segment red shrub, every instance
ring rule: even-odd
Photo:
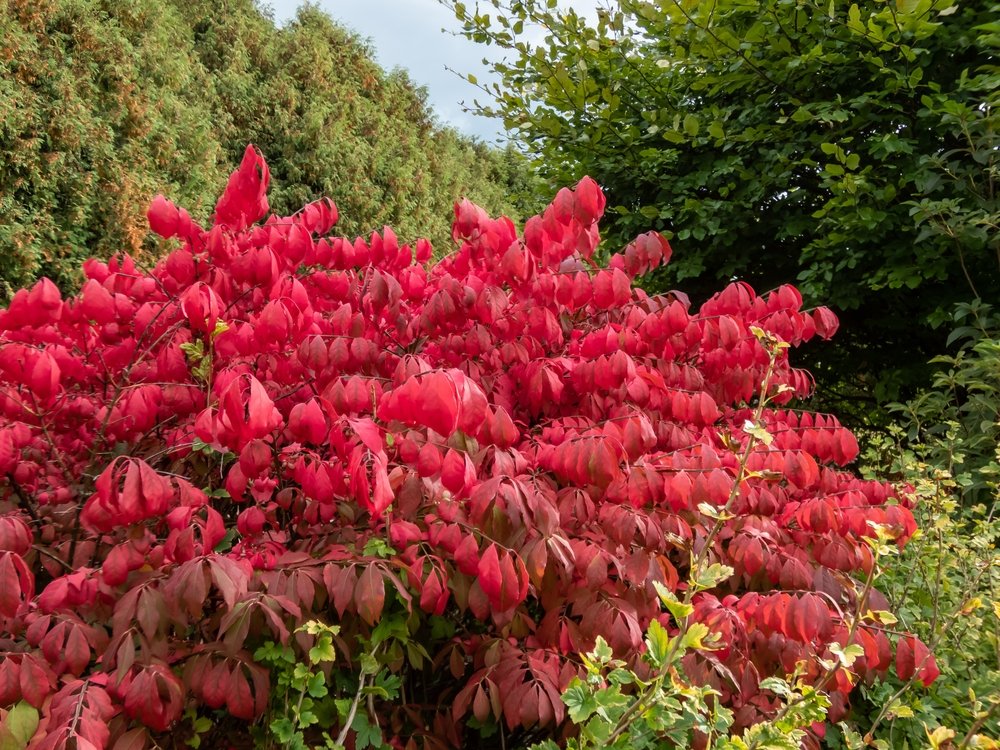
[[[225,710],[244,720],[259,716],[268,702],[269,676],[250,656],[255,647],[313,618],[339,622],[347,645],[392,606],[449,617],[458,630],[450,640],[419,630],[435,666],[392,665],[441,704],[386,706],[387,724],[398,736],[457,741],[468,717],[496,714],[511,727],[554,727],[565,719],[559,693],[599,633],[622,655],[636,656],[648,621],[660,615],[653,581],[678,589],[711,524],[697,507],[736,502],[710,556],[737,571],[721,589],[696,597],[696,615],[725,637],[725,649],[689,659],[690,673],[717,685],[744,725],[772,704],[758,682],[847,639],[841,613],[854,605],[852,577],[873,565],[863,537],[872,521],[895,528],[902,543],[913,531],[913,519],[894,489],[838,469],[856,457],[857,443],[834,417],[784,409],[764,413],[774,441],[751,452],[752,478],[733,488],[745,421],[769,357],[748,327],[759,326],[793,345],[837,329],[830,310],[802,311],[799,293],[787,285],[760,297],[744,283],[733,283],[694,312],[681,292],[650,298],[631,281],[670,259],[670,246],[656,233],[644,234],[601,269],[592,262],[605,197],[590,178],[565,191],[518,236],[509,219],[492,220],[468,201],[456,206],[454,236],[461,249],[430,267],[430,245],[401,246],[389,228],[365,241],[329,237],[338,213],[328,200],[309,205],[292,217],[267,217],[267,167],[251,147],[226,188],[207,231],[161,196],[149,208],[150,226],[182,245],[147,273],[128,257],[86,264],[87,283],[66,301],[47,279],[18,293],[0,319],[0,649],[0,705],[24,699],[42,711],[35,748],[104,747],[117,738],[130,748],[176,727],[186,706]],[[855,637],[866,651],[855,667],[862,679],[887,669],[894,660],[884,631],[864,626]],[[778,403],[809,394],[811,378],[788,364],[786,351],[779,359],[773,386],[787,386]],[[895,658],[901,671],[932,677],[923,646],[908,637]],[[842,674],[835,684],[835,715],[842,712],[852,681]],[[387,558],[363,553],[370,539],[386,539],[394,549]]]

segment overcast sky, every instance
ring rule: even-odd
[[[458,31],[459,25],[451,12],[436,0],[318,0],[318,4],[333,17],[373,42],[379,63],[388,70],[397,67],[406,68],[416,83],[427,87],[431,104],[439,119],[453,125],[465,133],[478,136],[488,141],[495,141],[502,132],[502,124],[497,120],[479,117],[463,112],[460,104],[463,100],[471,105],[479,90],[449,71],[445,67],[465,73],[472,73],[482,82],[489,77],[482,63],[483,56],[498,55],[496,48],[476,44],[441,30]],[[302,0],[262,0],[271,7],[278,23],[283,23],[294,16]],[[579,13],[592,12],[599,0],[563,0],[562,5],[574,7]],[[471,8],[475,0],[465,0]]]

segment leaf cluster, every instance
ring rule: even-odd
[[[956,354],[938,357],[933,387],[893,409],[902,421],[866,458],[873,471],[890,472],[912,485],[919,500],[917,515],[922,529],[882,580],[900,625],[915,630],[934,650],[943,675],[928,691],[914,691],[906,681],[893,680],[864,690],[857,712],[844,737],[868,735],[881,747],[994,747],[1000,737],[1000,595],[1000,560],[996,552],[1000,529],[997,517],[998,499],[997,454],[999,357],[996,342],[996,318],[987,304],[959,306],[951,339],[959,344]]]
[[[209,227],[161,195],[146,211],[150,226],[173,250],[147,272],[126,255],[86,262],[80,291],[65,298],[48,278],[16,293],[0,319],[0,706],[18,733],[37,710],[32,749],[217,746],[222,740],[437,748],[469,742],[487,748],[554,737],[567,726],[562,691],[589,671],[578,655],[602,646],[643,680],[614,685],[622,695],[680,662],[690,690],[741,733],[780,710],[767,678],[791,674],[829,697],[828,720],[842,719],[858,684],[875,682],[894,667],[901,679],[934,682],[935,660],[914,634],[885,630],[885,616],[855,622],[849,612],[889,607],[873,585],[877,557],[906,544],[916,531],[911,500],[902,488],[849,471],[859,445],[837,418],[791,405],[813,393],[813,380],[789,360],[795,346],[834,334],[838,320],[828,308],[806,309],[798,290],[786,285],[762,294],[737,281],[695,308],[681,292],[650,297],[633,282],[671,259],[670,244],[654,231],[641,235],[602,264],[596,259],[605,195],[590,178],[562,191],[521,229],[465,200],[454,208],[454,251],[434,264],[429,242],[402,243],[390,229],[351,240],[333,234],[340,212],[328,198],[281,216],[269,208],[270,167],[258,150],[249,146],[217,202]],[[661,601],[684,625],[669,633]],[[815,740],[820,725],[796,727]]]
[[[500,82],[485,89],[477,111],[500,118],[551,182],[562,185],[590,173],[609,194],[608,234],[620,243],[650,225],[676,240],[684,257],[644,281],[648,289],[663,290],[680,283],[696,299],[706,298],[718,283],[737,277],[763,289],[795,278],[808,302],[831,304],[845,320],[847,329],[832,349],[807,352],[807,361],[842,416],[864,421],[884,421],[871,406],[911,394],[928,374],[924,363],[942,349],[939,329],[956,303],[1000,295],[997,172],[997,4],[989,1],[914,0],[871,3],[830,3],[823,0],[662,0],[617,0],[601,6],[593,19],[546,0],[492,0],[475,5],[447,1],[470,39],[500,47],[508,54],[494,66]]]
[[[16,0],[0,7],[0,33],[5,41],[0,70],[0,300],[44,275],[65,291],[78,286],[81,261],[126,251],[152,266],[167,247],[147,236],[144,212],[151,194],[171,193],[201,220],[208,220],[217,188],[250,139],[259,144],[281,186],[271,198],[277,210],[290,213],[316,195],[337,194],[346,213],[343,231],[363,234],[388,222],[409,241],[424,235],[442,246],[449,239],[449,212],[454,201],[468,194],[494,211],[519,213],[516,196],[529,179],[517,153],[489,147],[437,122],[427,103],[426,92],[401,71],[385,71],[376,64],[371,46],[312,5],[305,5],[291,22],[279,27],[253,0],[227,2],[130,0]]]

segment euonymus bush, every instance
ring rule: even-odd
[[[643,234],[600,268],[593,260],[605,197],[591,179],[565,190],[521,231],[465,201],[456,207],[453,234],[458,249],[432,266],[430,244],[400,245],[391,230],[354,240],[330,235],[338,214],[329,200],[310,204],[291,216],[268,215],[268,168],[250,147],[205,228],[161,195],[149,208],[150,226],[177,248],[148,271],[126,256],[85,264],[86,283],[68,299],[46,280],[18,293],[0,317],[0,699],[4,730],[40,748],[128,748],[261,743],[407,747],[512,746],[571,732],[562,692],[594,671],[578,655],[595,650],[650,678],[647,636],[683,657],[669,665],[706,690],[735,733],[774,719],[793,692],[820,691],[829,721],[843,718],[854,690],[894,669],[901,679],[931,683],[938,671],[924,643],[907,631],[888,628],[887,602],[874,586],[878,546],[902,546],[916,529],[906,492],[843,469],[857,457],[857,442],[836,418],[792,405],[812,392],[812,379],[789,363],[790,346],[835,332],[837,320],[828,309],[802,310],[799,292],[787,285],[763,294],[734,282],[695,310],[681,291],[652,297],[633,286],[633,279],[670,260],[670,246],[656,233]],[[824,732],[808,712],[800,717],[803,742]]]

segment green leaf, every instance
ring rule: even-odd
[[[404,617],[400,614],[396,614],[381,618],[373,631],[370,640],[371,647],[378,646],[390,640],[409,641],[409,631]]]
[[[355,747],[359,750],[363,750],[368,747],[379,748],[382,744],[382,736],[381,729],[376,725],[371,724],[366,713],[360,710],[356,715],[351,727],[356,732]]]
[[[337,713],[341,720],[346,720],[346,719],[350,712],[351,707],[353,703],[353,699],[349,698],[342,698],[340,699],[335,699],[334,703],[336,708]]]
[[[289,743],[296,734],[295,726],[291,719],[287,717],[283,717],[270,723],[270,728],[272,733],[277,740],[282,743]]]
[[[648,628],[646,637],[647,653],[654,668],[659,669],[665,664],[669,655],[671,639],[665,628],[656,620],[652,620]]]
[[[849,669],[859,657],[864,655],[864,648],[857,644],[852,644],[844,648],[838,643],[833,643],[828,647],[842,666]]]
[[[219,542],[214,549],[214,552],[223,553],[231,549],[238,535],[238,532],[235,526],[229,528],[223,538]]]
[[[318,723],[319,720],[315,713],[314,713],[309,709],[304,709],[299,712],[298,719],[299,726],[303,728],[307,728]]]
[[[309,659],[312,664],[317,664],[335,661],[336,655],[332,641],[329,637],[320,637],[309,651]]]
[[[0,725],[0,750],[24,750],[36,731],[39,721],[38,711],[23,699],[12,707]]]
[[[598,636],[596,640],[594,649],[590,653],[591,658],[600,663],[607,663],[613,658],[613,652],[610,646],[602,636]]]
[[[693,606],[682,602],[668,589],[663,584],[658,581],[654,581],[653,584],[662,603],[678,623],[687,618],[694,610]]]
[[[367,556],[376,557],[386,559],[398,553],[383,538],[377,537],[371,537],[365,544],[363,550],[363,554]]]
[[[224,321],[218,320],[214,329],[211,334],[211,338],[214,339],[229,330],[229,325]]]
[[[716,563],[714,563],[703,570],[699,571],[693,582],[696,587],[700,589],[711,589],[732,577],[735,571],[732,567]]]
[[[865,34],[865,27],[861,20],[861,14],[859,6],[856,4],[852,4],[849,9],[848,16],[848,28],[858,33]]]
[[[759,687],[763,690],[768,690],[779,696],[786,697],[791,696],[792,692],[791,687],[786,680],[775,677],[769,677],[760,681]]]
[[[377,659],[370,653],[362,653],[359,658],[359,665],[361,669],[361,674],[366,675],[372,675],[377,673],[380,669],[380,665]]]
[[[773,441],[773,437],[762,424],[756,424],[750,420],[745,420],[743,428],[743,432],[753,437],[761,442],[766,446],[770,446]]]
[[[607,679],[610,684],[619,685],[631,684],[635,682],[636,678],[634,674],[628,670],[623,668],[616,668],[607,674]]]
[[[689,114],[684,117],[683,124],[683,130],[685,134],[693,137],[697,135],[699,131],[699,120],[694,114]]]
[[[328,693],[325,677],[323,673],[316,673],[309,678],[307,684],[307,691],[310,696],[314,698],[324,698]]]
[[[691,624],[682,637],[682,650],[695,649],[705,649],[709,648],[709,644],[704,641],[710,634],[708,627],[702,623],[696,623]]]
[[[585,722],[599,707],[597,700],[584,684],[577,678],[573,678],[561,697],[567,708],[570,719],[577,724]]]

